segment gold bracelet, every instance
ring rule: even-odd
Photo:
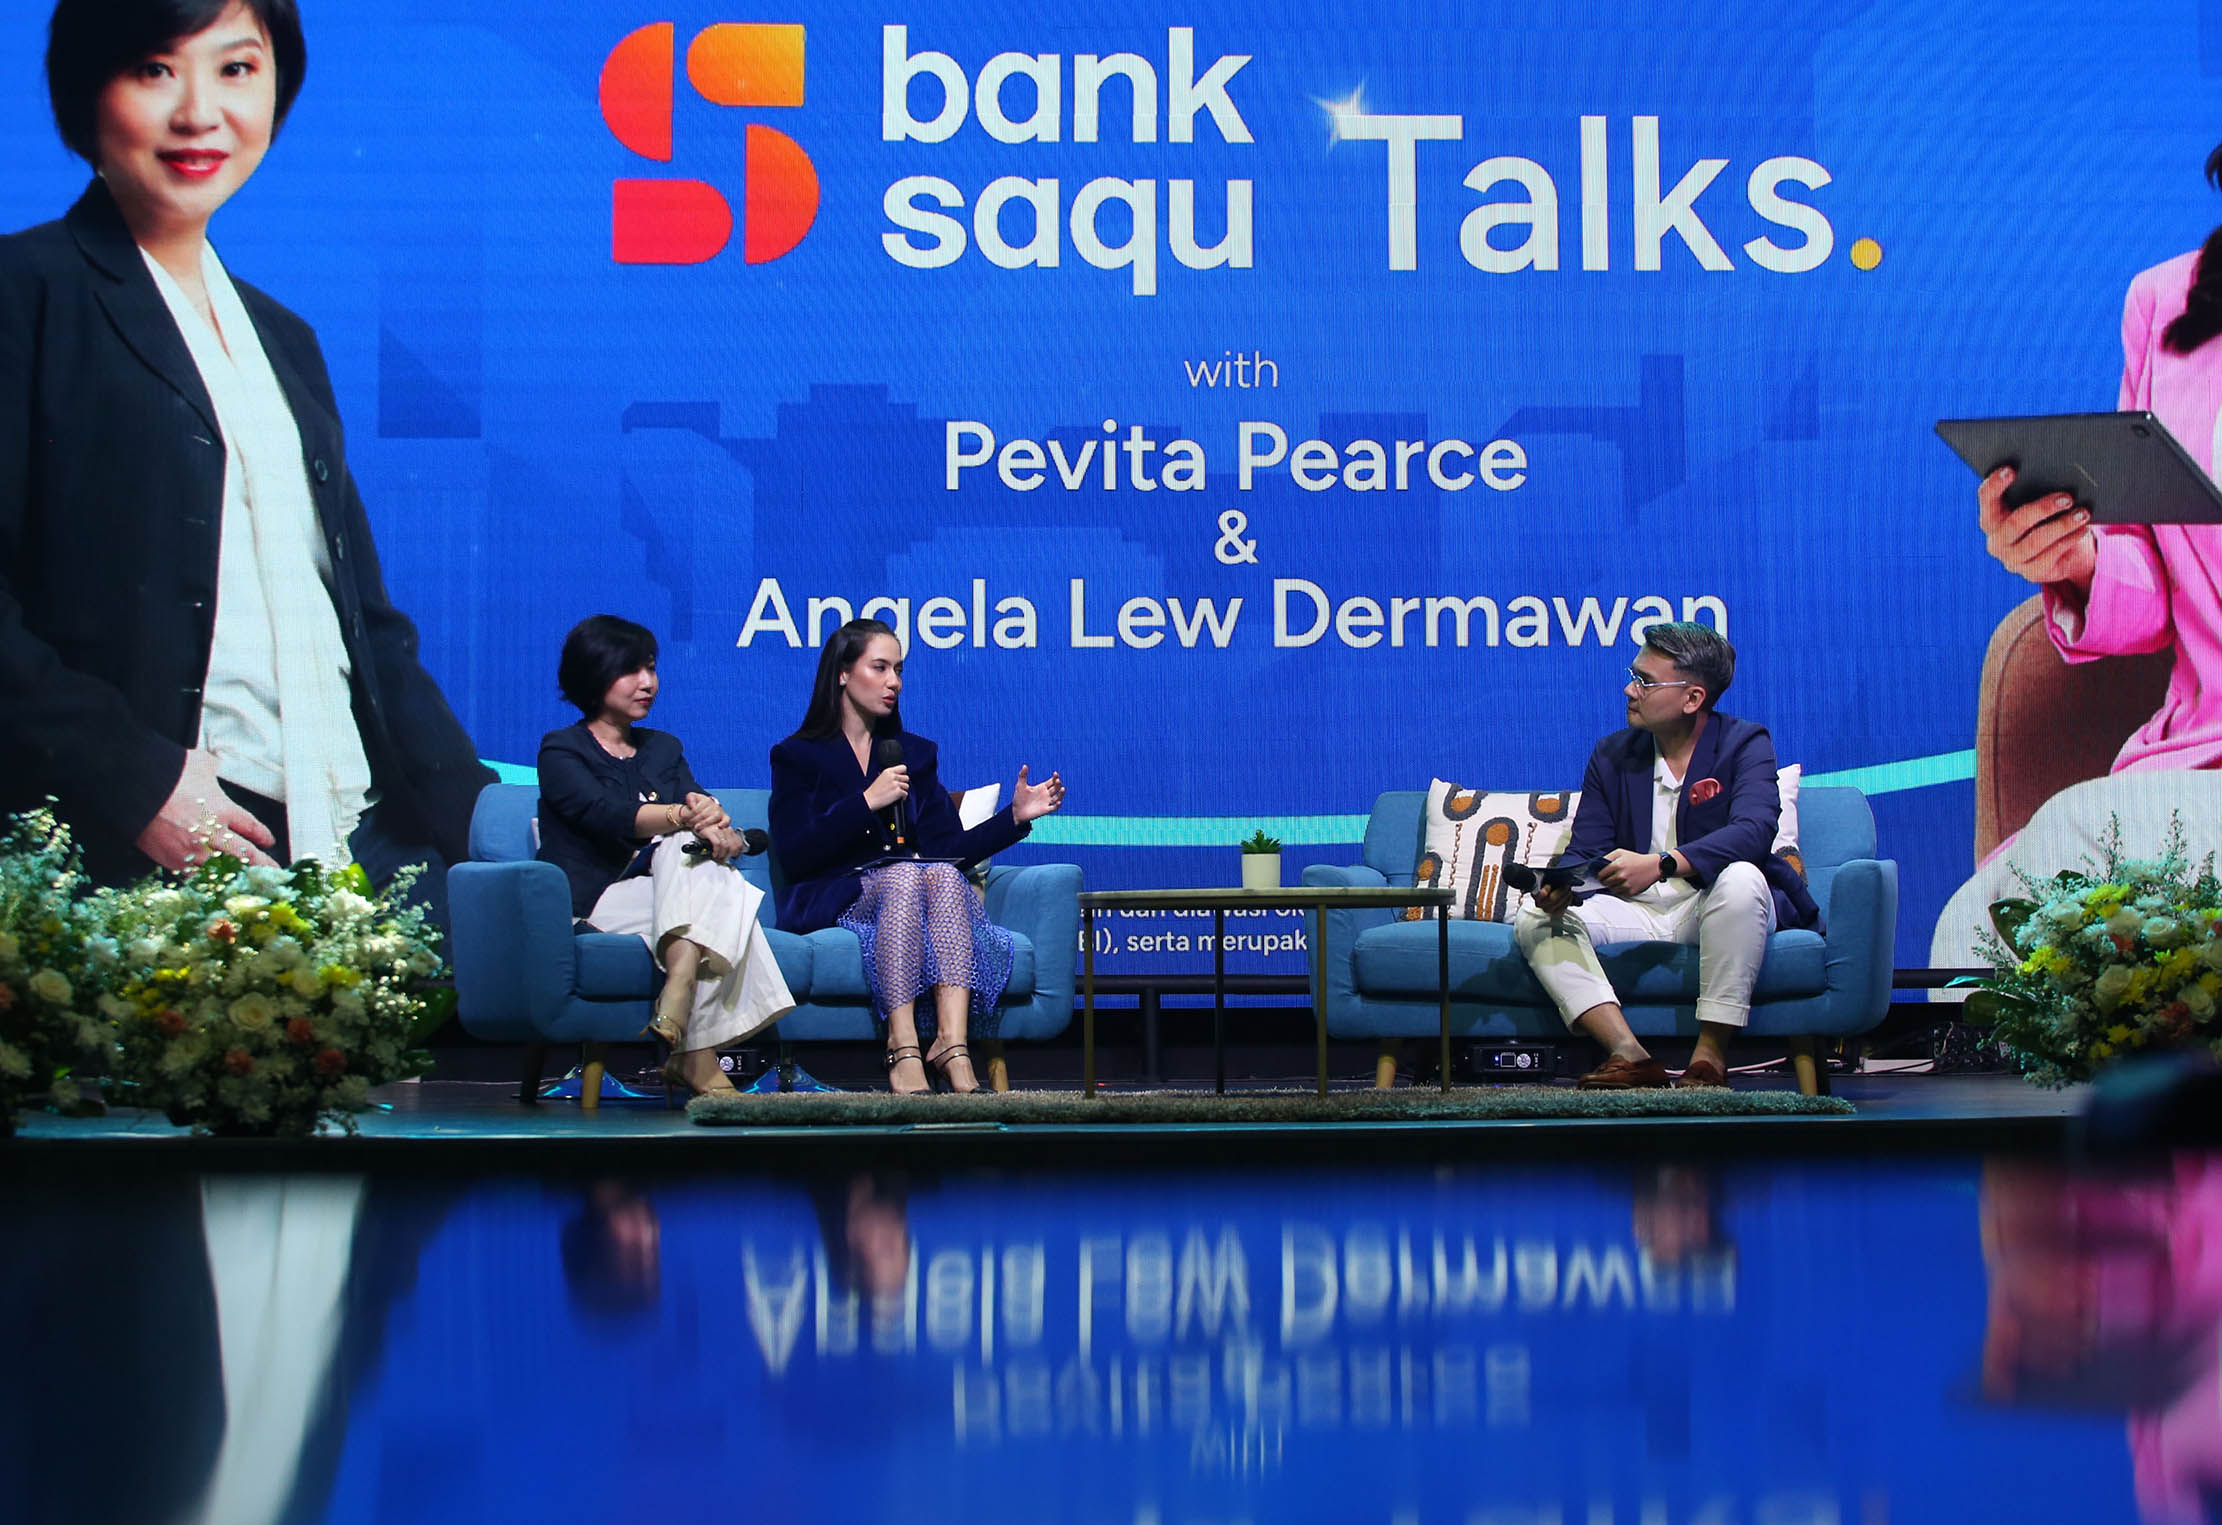
[[[676,832],[680,828],[683,817],[682,809],[676,802],[666,805],[667,821],[667,830]]]

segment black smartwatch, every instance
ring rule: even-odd
[[[1659,859],[1662,879],[1671,879],[1679,877],[1680,871],[1673,853],[1669,852],[1660,854]]]

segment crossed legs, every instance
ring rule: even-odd
[[[676,933],[664,939],[658,952],[665,971],[665,981],[654,1008],[653,1029],[671,1045],[672,1055],[666,1067],[696,1093],[734,1090],[720,1065],[715,1045],[687,1048],[688,1029],[704,951],[700,945]]]
[[[1724,1049],[1729,1038],[1748,1023],[1750,996],[1775,918],[1771,888],[1755,864],[1730,864],[1699,894],[1663,908],[1599,895],[1555,919],[1530,906],[1515,920],[1515,940],[1569,1026],[1587,1033],[1608,1051],[1607,1071],[1638,1076],[1637,1083],[1664,1084],[1664,1075],[1633,1031],[1594,951],[1597,942],[1647,941],[1694,942],[1699,946],[1698,1039],[1689,1068],[1701,1076],[1725,1074]]]

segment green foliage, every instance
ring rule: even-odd
[[[97,1092],[87,1095],[79,1078],[103,1068],[110,1046],[110,1032],[95,1010],[94,995],[100,972],[94,965],[114,960],[113,945],[99,941],[79,892],[84,884],[78,853],[65,826],[44,808],[15,818],[0,841],[0,1124],[10,1123],[29,1102],[45,1101],[67,1112],[97,1107]]]
[[[435,983],[443,967],[423,911],[403,898],[414,872],[375,892],[359,864],[328,871],[311,860],[289,869],[252,867],[222,855],[181,873],[157,873],[130,887],[93,896],[91,912],[118,953],[99,1001],[117,1036],[117,1070],[129,1100],[199,1128],[306,1135],[328,1119],[353,1131],[352,1114],[366,1107],[371,1087],[427,1073],[432,1063],[420,1042],[452,1010],[453,989]]]
[[[1995,967],[1965,1004],[1967,1020],[1989,1024],[2032,1081],[2052,1087],[2089,1079],[2101,1064],[2123,1052],[2196,1043],[2222,1049],[2217,1011],[2222,1005],[2222,881],[2217,880],[2212,853],[2195,866],[2189,861],[2181,819],[2176,818],[2158,859],[2132,859],[2122,855],[2118,819],[2100,845],[2102,861],[2095,872],[2063,871],[2047,882],[2023,876],[2028,895],[1996,901],[1980,947]]]
[[[1242,841],[1238,845],[1241,852],[1247,855],[1264,854],[1276,854],[1282,851],[1283,844],[1280,840],[1270,836],[1261,828],[1250,837]]]

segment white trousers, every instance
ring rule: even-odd
[[[1599,1005],[1619,1001],[1597,957],[1595,944],[1640,941],[1695,943],[1699,949],[1700,972],[1697,1020],[1740,1028],[1748,1024],[1750,997],[1776,918],[1771,888],[1757,865],[1730,863],[1705,890],[1661,908],[1604,894],[1594,895],[1555,920],[1529,904],[1514,922],[1515,941],[1570,1028],[1582,1014]]]
[[[662,948],[671,938],[683,938],[703,948],[683,1048],[691,1051],[744,1041],[792,1010],[795,1004],[758,919],[764,895],[733,866],[682,852],[683,837],[662,837],[653,856],[651,874],[614,882],[598,899],[589,918],[603,932],[640,935],[662,967]]]
[[[2180,819],[2193,865],[2210,852],[2222,851],[2222,771],[2138,770],[2085,781],[2058,792],[2037,810],[2026,826],[1954,893],[1940,916],[1932,937],[1931,967],[1987,967],[1990,961],[1977,949],[1977,936],[1991,925],[1988,908],[1997,899],[2025,894],[2016,867],[2043,881],[2065,869],[2088,870],[2099,865],[2099,843],[2116,819],[2120,823],[2122,852],[2133,859],[2160,856],[2173,818]],[[1932,991],[1932,1000],[1961,1000],[1967,990]]]

